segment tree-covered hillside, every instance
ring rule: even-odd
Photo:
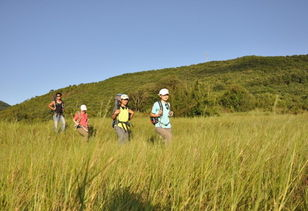
[[[19,121],[25,119],[29,120],[40,119],[45,120],[50,119],[51,114],[46,105],[52,100],[55,93],[59,91],[63,92],[63,97],[66,107],[66,115],[70,116],[77,110],[81,104],[86,104],[90,115],[101,117],[112,110],[114,94],[125,93],[131,96],[130,107],[141,112],[149,112],[151,106],[156,99],[160,88],[170,88],[172,108],[177,116],[215,115],[224,112],[232,112],[247,111],[255,109],[284,113],[295,113],[308,110],[308,55],[297,55],[299,56],[271,57],[248,56],[226,61],[216,61],[193,65],[180,67],[126,74],[110,78],[100,82],[68,86],[62,89],[52,91],[42,96],[36,97],[0,112],[0,118]]]
[[[10,105],[2,101],[0,101],[0,111],[5,109],[9,107],[10,107]]]

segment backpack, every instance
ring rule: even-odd
[[[150,120],[153,125],[157,124],[159,121],[159,117],[150,117]],[[162,101],[157,101],[159,105],[161,111],[163,112],[163,106],[161,102]],[[161,117],[163,114],[162,112]]]
[[[115,100],[114,103],[113,113],[112,111],[113,114],[116,110],[120,108],[121,102],[121,95],[123,94],[118,93],[120,94],[116,94],[114,100]],[[113,127],[117,124],[117,120],[115,118],[112,122],[112,127]]]
[[[121,102],[121,95],[123,94],[116,94],[114,99],[115,101],[114,100],[114,105],[113,112],[118,109],[120,108]]]

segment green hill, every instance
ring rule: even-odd
[[[0,111],[5,109],[9,107],[10,107],[10,105],[2,101],[0,101]]]
[[[141,112],[149,112],[152,104],[157,98],[157,94],[160,88],[170,88],[171,95],[170,99],[176,116],[214,115],[223,112],[230,112],[247,111],[255,109],[285,113],[295,113],[308,110],[308,55],[296,55],[298,56],[274,57],[248,56],[226,61],[215,61],[193,65],[180,67],[126,74],[110,78],[100,82],[68,86],[62,89],[53,91],[42,96],[36,97],[0,112],[0,118],[19,121],[25,119],[29,120],[40,119],[45,120],[50,119],[51,114],[48,110],[47,105],[53,98],[54,94],[58,91],[62,92],[66,107],[66,116],[72,115],[78,109],[81,104],[87,104],[90,116],[103,116],[110,112],[113,106],[113,98],[116,93],[126,93],[131,97],[130,106],[134,109]]]

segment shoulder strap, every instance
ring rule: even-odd
[[[158,101],[159,106],[161,111],[163,112],[163,106],[161,101]],[[163,113],[162,114],[163,116]]]
[[[56,99],[54,100],[55,104],[60,104],[61,104],[62,108],[64,105],[64,101],[60,100],[62,101],[59,103],[58,103]]]
[[[120,111],[119,115],[115,118],[119,121],[119,116],[121,112],[122,109],[123,111],[123,109],[120,105],[118,109],[120,110]]]
[[[121,110],[124,110],[122,111],[127,110],[128,114],[128,121],[130,121],[130,115],[128,111],[130,109],[128,107],[122,108],[121,105],[119,109],[121,114]],[[119,123],[126,123],[128,122],[123,122],[119,120],[119,117],[120,113],[116,118],[115,120]]]

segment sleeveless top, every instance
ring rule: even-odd
[[[62,100],[61,103],[58,103],[55,99],[55,113],[58,115],[62,115],[63,113],[64,104]]]
[[[124,129],[127,129],[127,125],[122,123],[130,121],[129,120],[129,115],[128,108],[126,107],[120,107],[119,110],[120,108],[120,112],[117,118],[117,120],[120,122],[116,125]]]

